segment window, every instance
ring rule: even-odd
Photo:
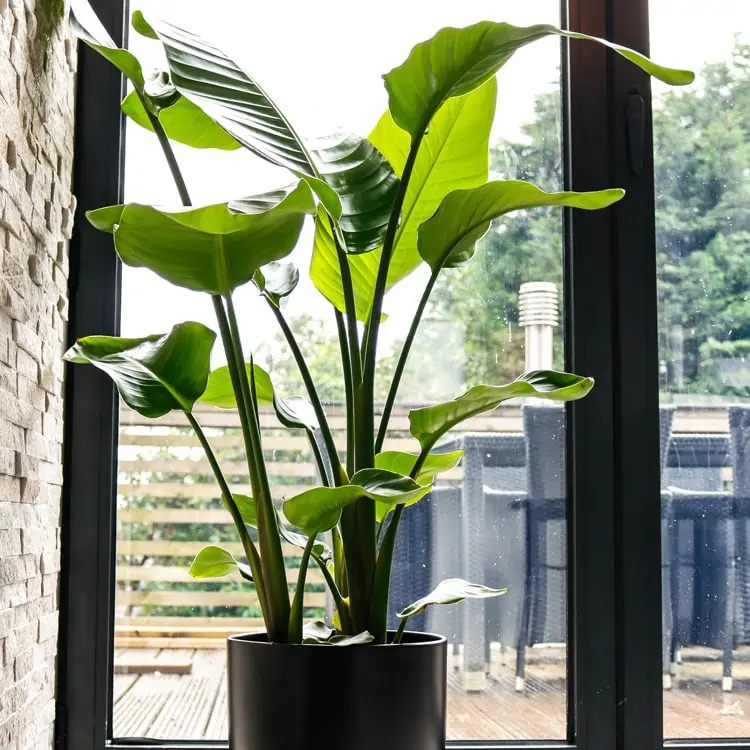
[[[393,604],[405,604],[448,573],[510,586],[510,594],[494,603],[462,605],[421,624],[451,638],[449,739],[462,747],[555,743],[582,748],[658,746],[664,737],[696,737],[679,697],[703,702],[695,685],[662,694],[662,581],[673,580],[663,564],[661,541],[676,528],[662,511],[671,496],[659,470],[659,384],[653,376],[662,357],[669,375],[675,366],[672,325],[665,326],[663,245],[659,247],[659,336],[654,258],[668,223],[661,194],[660,155],[673,153],[656,125],[656,215],[653,202],[649,84],[644,75],[592,45],[549,42],[521,51],[499,76],[495,127],[491,136],[492,169],[500,176],[532,180],[549,189],[624,186],[629,198],[612,211],[596,214],[524,213],[494,225],[472,266],[456,274],[456,282],[439,287],[423,324],[424,351],[414,351],[388,441],[402,444],[407,404],[450,396],[483,379],[502,382],[521,368],[552,364],[597,377],[592,397],[566,410],[523,405],[503,409],[451,437],[467,451],[463,465],[447,477],[403,527],[398,552],[404,575],[394,577]],[[202,458],[184,424],[168,420],[148,424],[119,406],[108,383],[82,368],[68,375],[65,637],[61,668],[62,746],[89,750],[181,741],[192,747],[227,747],[222,638],[257,621],[253,597],[238,581],[204,584],[187,579],[184,564],[203,543],[233,539]],[[442,26],[501,16],[495,2],[433,3],[428,14],[414,1],[379,3],[364,39],[351,3],[279,4],[251,9],[221,0],[206,15],[204,4],[182,2],[179,21],[224,41],[221,20],[230,14],[239,33],[229,42],[309,137],[336,126],[366,135],[386,106],[378,76],[403,59],[411,46]],[[77,188],[81,209],[125,199],[159,203],[174,193],[154,136],[117,118],[116,75],[84,49],[79,74]],[[108,239],[79,222],[72,279],[71,335],[116,331],[135,336],[162,330],[188,317],[212,324],[211,310],[198,296],[174,291],[146,272],[118,267]],[[613,0],[546,1],[500,9],[503,21],[561,23],[643,50],[649,24],[644,4]],[[195,204],[225,200],[279,184],[277,176],[247,154],[223,154],[215,177],[206,167],[218,159],[176,148]],[[334,334],[312,287],[299,286],[286,311],[313,359],[335,425],[340,398],[324,362]],[[314,468],[297,434],[282,431],[269,414],[263,432],[277,496],[314,482]],[[263,359],[275,381],[292,392],[299,384],[273,322],[247,293],[239,293],[240,314],[263,321],[245,343]],[[388,371],[418,284],[417,274],[392,295],[392,320],[381,364]],[[201,416],[228,462],[240,457],[231,413],[206,412]],[[316,97],[316,69],[339,67],[342,97]],[[655,56],[661,62],[692,65],[674,44],[659,49],[658,1],[653,0]],[[537,299],[559,309],[558,321],[522,332]],[[98,0],[94,5],[111,31],[123,28],[124,8],[115,0]],[[307,590],[306,614],[323,614],[329,603],[314,576]],[[439,373],[426,366],[431,341],[456,353]],[[731,716],[713,735],[742,737],[744,724]],[[147,13],[172,15],[171,4],[153,0],[133,5]],[[153,43],[132,38],[138,56],[160,62]],[[342,21],[310,34],[325,14]],[[657,91],[656,118],[662,118],[667,98]],[[248,479],[239,465],[232,481],[241,487]],[[283,27],[286,34],[271,36],[263,30]],[[688,663],[690,643],[679,649]]]

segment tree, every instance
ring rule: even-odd
[[[549,281],[561,286],[562,272],[562,236],[560,211],[555,209],[516,212],[494,222],[471,263],[441,276],[436,287],[429,317],[451,318],[462,322],[465,327],[465,380],[467,385],[503,382],[514,378],[523,370],[524,360],[523,344],[524,335],[518,324],[518,293],[521,284],[528,281]],[[538,96],[535,105],[535,119],[522,127],[522,141],[500,141],[491,150],[491,168],[497,179],[519,179],[533,182],[548,191],[560,189],[562,172],[560,140],[560,96],[558,90]],[[556,348],[556,366],[562,365],[562,346],[559,342]]]
[[[656,99],[654,125],[660,356],[666,367],[665,390],[734,394],[748,394],[750,376],[739,382],[727,374],[750,350],[750,57],[750,45],[737,43],[730,61],[705,66],[698,84],[680,92],[671,91]],[[562,282],[562,228],[559,210],[516,213],[493,225],[474,261],[464,269],[445,275],[437,288],[429,316],[462,322],[466,333],[466,383],[506,381],[523,368],[523,337],[518,328],[518,289],[525,280]],[[491,166],[500,178],[529,180],[548,190],[561,188],[560,95],[555,90],[537,97],[534,121],[524,126],[519,140],[498,142],[491,151]],[[562,366],[562,341],[556,336],[555,366]]]

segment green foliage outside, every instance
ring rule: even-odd
[[[659,302],[660,353],[663,391],[741,396],[750,394],[750,181],[750,45],[737,44],[730,61],[705,66],[699,84],[679,92],[672,90],[657,98],[654,122]],[[445,274],[436,285],[430,317],[461,321],[465,327],[466,383],[502,381],[523,366],[523,332],[518,326],[518,289],[525,281],[551,281],[560,285],[562,277],[562,242],[560,212],[552,208],[508,215],[495,223],[473,263]],[[492,149],[492,169],[503,178],[530,180],[549,191],[561,188],[559,91],[542,94],[536,101],[534,121],[524,126],[518,141],[501,141]],[[556,336],[555,366],[562,366],[562,340]]]

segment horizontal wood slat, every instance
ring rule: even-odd
[[[195,555],[203,548],[211,544],[219,545],[234,555],[240,556],[244,554],[241,544],[237,542],[177,541],[179,540],[136,540],[118,539],[116,547],[117,556],[124,556],[133,555],[155,557],[161,556],[176,557],[191,557]],[[298,547],[286,543],[282,545],[282,550],[285,557],[298,557],[303,553]]]
[[[239,591],[235,592],[186,590],[180,591],[133,591],[117,590],[116,595],[117,605],[157,606],[202,606],[209,607],[232,606],[258,606],[257,594],[253,591]],[[304,601],[305,607],[326,607],[326,594],[322,592],[312,592],[305,595]]]
[[[116,580],[126,582],[150,582],[154,581],[199,583],[212,582],[222,583],[239,582],[244,582],[243,578],[237,573],[213,579],[196,579],[190,576],[187,567],[178,565],[172,566],[133,566],[120,564],[116,566]],[[308,584],[323,583],[323,576],[319,569],[310,567],[307,573],[306,580]],[[287,581],[291,583],[296,583],[298,576],[298,568],[287,568]]]
[[[118,483],[118,494],[125,497],[149,497],[167,499],[190,499],[194,498],[213,499],[221,498],[217,484],[213,483],[207,484],[165,483]],[[304,484],[271,485],[271,493],[273,498],[279,500],[296,495],[316,486],[308,482]],[[231,491],[243,494],[249,494],[250,486],[242,483],[230,484]]]

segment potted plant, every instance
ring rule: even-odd
[[[148,418],[182,410],[203,447],[245,552],[243,560],[214,545],[200,551],[189,570],[198,579],[238,572],[255,586],[267,632],[231,637],[228,644],[230,746],[235,750],[263,747],[434,750],[445,746],[446,639],[405,629],[410,617],[430,606],[504,593],[459,579],[446,580],[399,614],[400,628],[388,632],[389,587],[395,542],[402,514],[428,494],[436,475],[457,465],[462,454],[432,451],[453,426],[517,396],[565,401],[583,398],[594,385],[591,378],[556,371],[529,371],[507,385],[477,385],[454,400],[411,410],[408,424],[419,449],[412,453],[381,450],[401,376],[437,275],[470,261],[491,220],[511,211],[543,206],[603,209],[623,197],[623,190],[547,193],[524,181],[488,181],[488,135],[495,105],[495,73],[521,46],[551,35],[590,39],[546,24],[523,28],[487,21],[463,29],[447,28],[415,47],[405,62],[384,76],[390,106],[368,138],[335,133],[312,146],[301,138],[259,83],[217,47],[169,23],[133,15],[134,30],[164,45],[169,70],[147,79],[137,58],[114,44],[85,0],[72,0],[71,25],[79,37],[117,67],[133,85],[121,106],[127,117],[156,133],[184,205],[167,209],[133,203],[96,209],[86,215],[93,225],[111,235],[122,262],[148,268],[171,283],[211,296],[227,365],[210,371],[210,356],[217,334],[198,322],[185,322],[168,332],[138,339],[90,335],[77,341],[64,356],[71,362],[92,364],[111,376],[126,404]],[[283,312],[283,301],[296,287],[300,271],[288,261],[308,217],[316,224],[310,278],[333,307],[339,333],[347,419],[346,447],[336,445],[312,376]],[[169,141],[173,140],[198,148],[245,149],[286,170],[291,183],[272,192],[194,209]],[[243,284],[254,284],[277,320],[298,365],[307,391],[306,399],[275,393],[270,377],[242,347],[232,292]],[[272,405],[281,424],[307,432],[322,486],[286,498],[279,508],[272,502],[259,423],[259,406]],[[384,298],[390,288],[424,262],[431,272],[399,358],[377,429],[375,423],[374,382]],[[235,493],[192,410],[197,401],[238,410],[253,495]],[[303,593],[309,565],[320,567],[336,609],[333,621],[303,624]],[[673,85],[691,82],[692,73],[658,66],[639,53],[597,39],[656,77]],[[290,598],[281,540],[303,548],[295,591]]]

